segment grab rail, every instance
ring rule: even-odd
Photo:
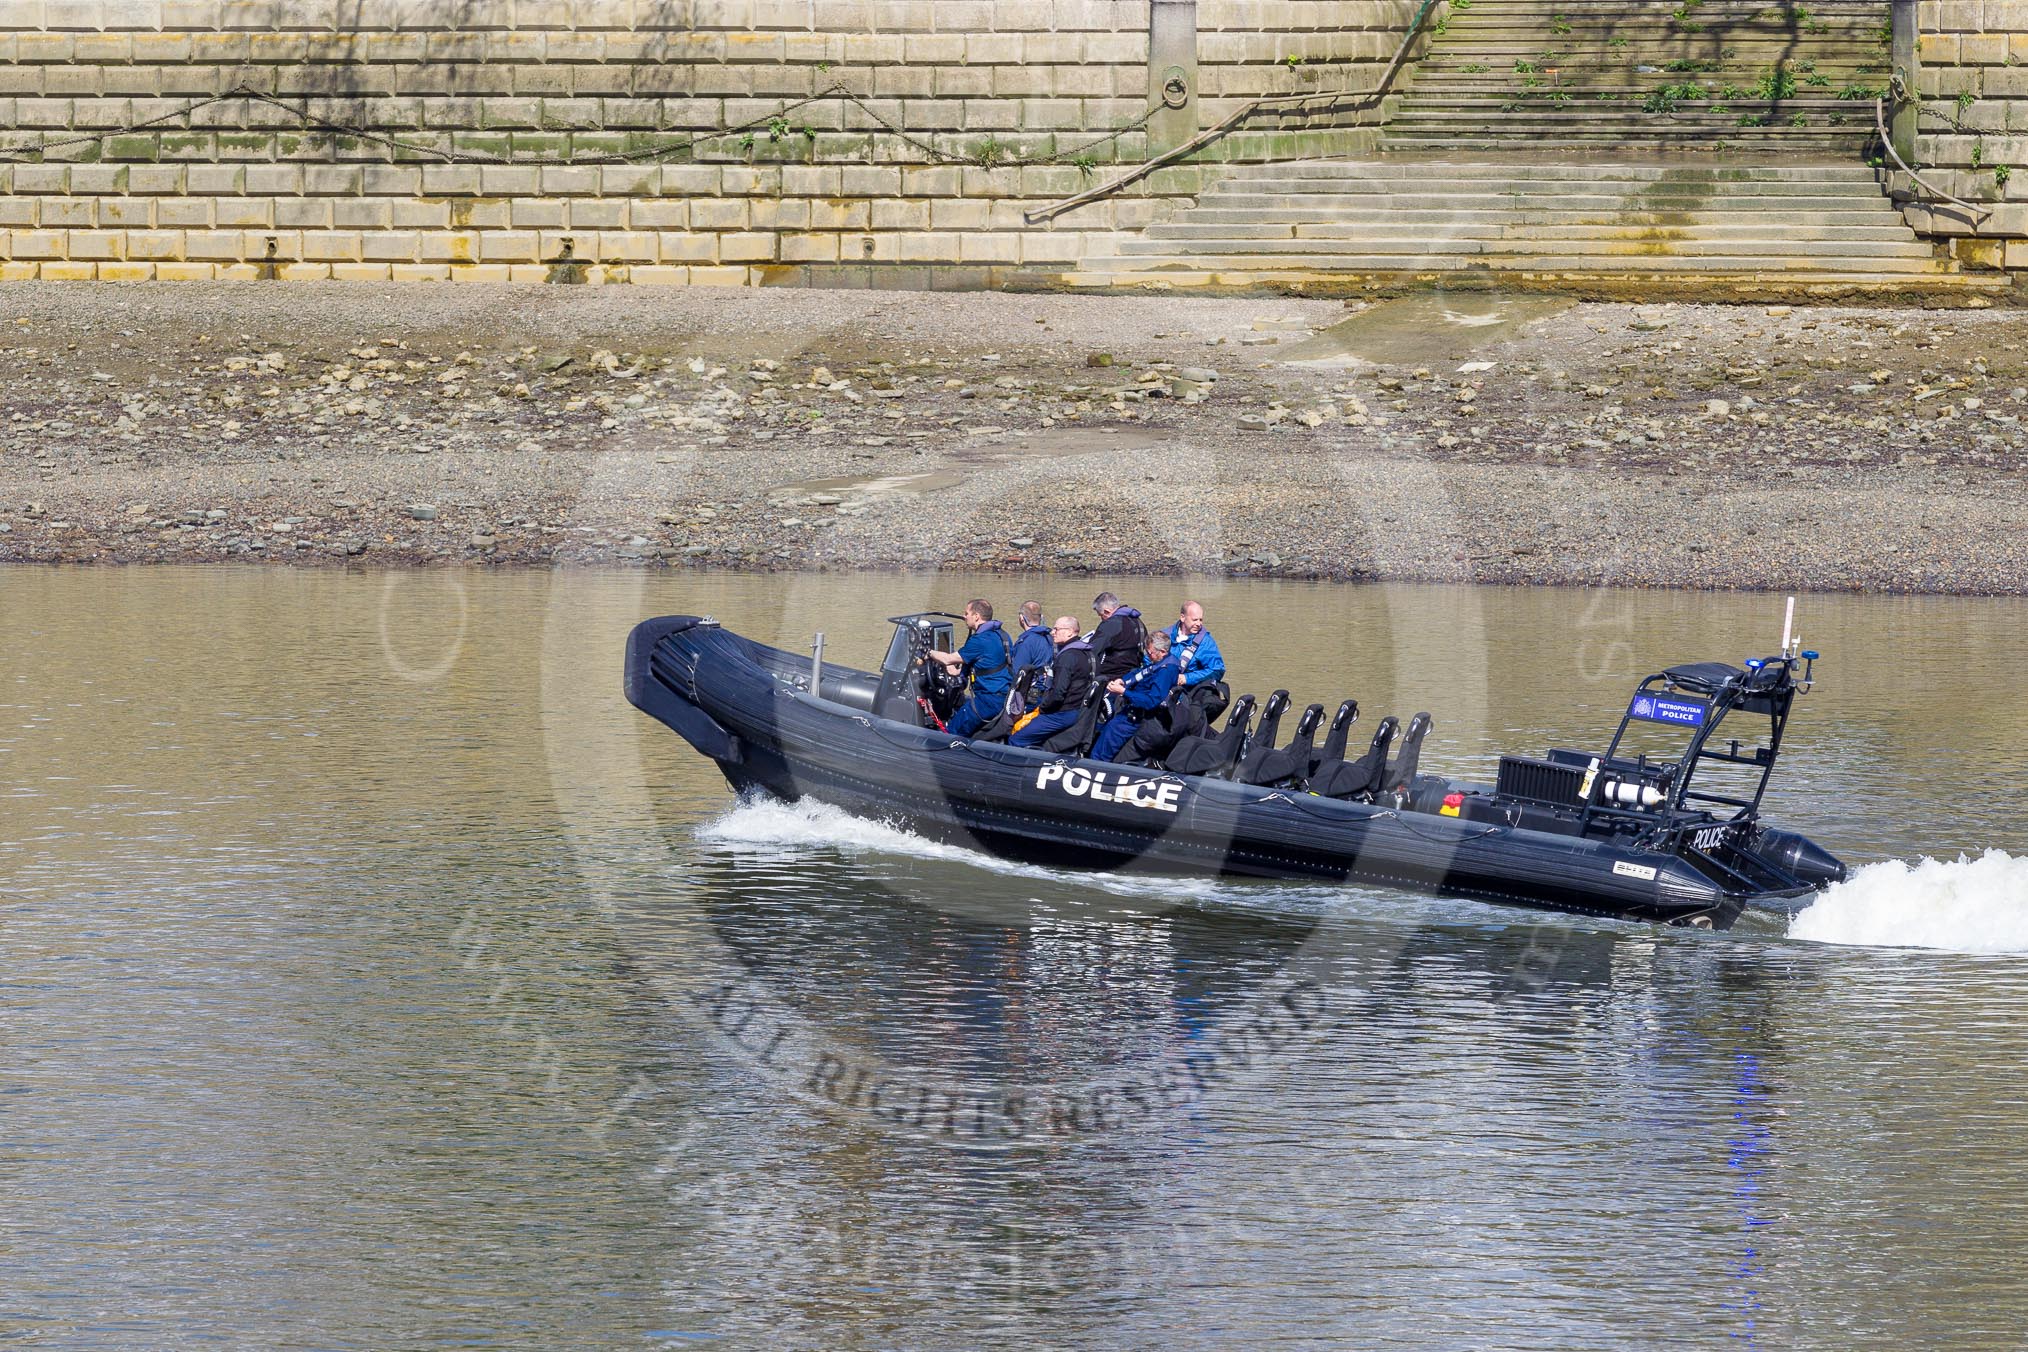
[[[1888,156],[1897,168],[1908,175],[1912,183],[1926,190],[1944,201],[1963,208],[1972,214],[1975,219],[1993,215],[1992,208],[1979,206],[1954,196],[1927,182],[1901,158],[1887,130],[1884,110],[1887,99],[1875,98],[1876,129]],[[1902,82],[1898,71],[1890,83],[1890,91],[1898,102],[1904,98]]]
[[[1031,225],[1050,220],[1066,212],[1110,196],[1159,170],[1191,155],[1217,141],[1262,110],[1270,107],[1355,97],[1354,107],[1361,107],[1386,94],[1428,16],[1439,0],[1424,0],[1393,57],[1374,89],[1356,94],[1348,90],[1269,96],[1255,99],[1210,128],[1177,147],[1153,157],[1111,181],[1055,203],[1024,213],[1024,220]]]

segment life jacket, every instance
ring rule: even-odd
[[[1042,670],[1050,695],[1056,696],[1059,706],[1068,707],[1081,700],[1083,692],[1079,692],[1073,699],[1065,700],[1059,694],[1057,663],[1066,652],[1077,652],[1092,653],[1092,647],[1089,635],[1084,635],[1056,649],[1049,663]],[[1096,657],[1086,663],[1087,681],[1096,681]]]
[[[1099,627],[1118,620],[1118,629],[1095,659],[1097,674],[1104,679],[1122,678],[1141,664],[1141,654],[1146,642],[1146,630],[1139,611],[1135,608],[1123,605],[1117,608]]]
[[[986,620],[978,628],[974,634],[992,633],[999,641],[1001,646],[1000,662],[989,666],[972,665],[967,674],[973,690],[977,691],[977,679],[981,674],[992,675],[1008,670],[1012,664],[1013,649],[1001,623],[996,620]]]

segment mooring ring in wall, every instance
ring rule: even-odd
[[[1161,89],[1162,103],[1170,109],[1182,109],[1187,105],[1190,93],[1186,71],[1181,66],[1172,66],[1165,74]]]

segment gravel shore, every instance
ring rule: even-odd
[[[947,567],[1070,572],[1208,571],[1291,577],[1982,593],[2028,593],[2028,312],[1554,303],[1471,294],[1382,302],[830,292],[248,284],[166,286],[15,285],[0,306],[0,561],[546,565],[564,562],[757,569]]]

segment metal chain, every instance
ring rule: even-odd
[[[215,104],[241,99],[279,108],[313,131],[367,141],[396,153],[434,158],[444,163],[527,164],[548,166],[615,165],[662,159],[690,152],[705,143],[766,129],[778,140],[788,113],[835,98],[859,109],[884,132],[926,155],[933,162],[987,168],[1018,168],[1082,160],[1093,150],[1147,127],[1162,105],[1152,104],[1130,123],[1081,145],[1042,156],[1010,157],[986,152],[954,153],[890,123],[853,90],[836,83],[817,94],[785,103],[777,112],[710,133],[627,151],[580,154],[519,156],[415,142],[354,124],[332,120],[245,85],[196,100],[176,110],[143,121],[31,144],[0,147],[0,162],[36,163],[53,151],[153,129]]]

